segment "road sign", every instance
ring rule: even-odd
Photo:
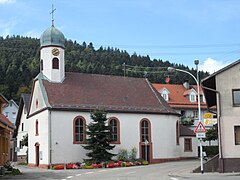
[[[204,114],[204,118],[206,119],[209,118],[213,118],[213,114],[208,112]]]
[[[202,133],[196,133],[196,137],[199,138],[206,138],[206,133],[204,132]]]
[[[206,128],[205,127],[201,121],[200,121],[197,126],[194,132],[197,133],[203,133],[207,132]]]

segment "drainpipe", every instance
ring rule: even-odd
[[[52,166],[52,136],[51,121],[51,111],[49,108],[48,115],[49,131],[49,165]]]
[[[202,88],[216,93],[217,101],[217,117],[218,131],[218,135],[219,139],[218,137],[219,149],[219,157],[220,161],[219,164],[220,162],[219,166],[221,163],[221,169],[219,169],[220,172],[224,172],[224,163],[223,159],[222,146],[222,140],[221,125],[221,114],[220,99],[220,92],[216,90],[203,86],[202,87]]]

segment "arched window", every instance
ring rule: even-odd
[[[74,135],[74,144],[81,144],[86,143],[86,121],[83,117],[79,116],[75,118],[73,123]]]
[[[146,120],[142,120],[141,125],[141,142],[145,142],[147,140],[149,143],[150,141],[150,136],[149,138],[150,134],[150,125],[148,121]]]
[[[180,144],[179,141],[179,135],[180,137],[179,132],[179,122],[177,120],[176,125],[176,144],[179,145]]]
[[[52,68],[55,69],[59,69],[59,59],[55,57],[54,59],[53,57],[52,64]]]
[[[110,143],[116,144],[120,144],[120,124],[118,119],[116,118],[110,118],[109,122],[111,137],[112,142]]]
[[[38,121],[37,119],[35,125],[35,130],[36,132],[35,133],[37,137],[39,135],[39,131],[38,124],[39,126]]]
[[[43,71],[43,60],[41,58],[40,65],[40,70]]]

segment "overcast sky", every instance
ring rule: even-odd
[[[39,38],[42,32],[46,29],[51,26],[51,17],[50,13],[53,3],[56,10],[54,14],[55,26],[62,31],[67,39],[75,40],[81,44],[84,40],[87,44],[91,41],[97,50],[100,46],[106,47],[109,46],[123,50],[127,50],[131,55],[135,52],[140,55],[148,55],[152,58],[167,60],[173,63],[179,63],[191,67],[195,67],[194,63],[194,59],[200,59],[200,68],[206,71],[213,72],[239,59],[240,47],[240,0],[135,0],[38,0],[0,0],[0,36],[6,37],[6,35],[18,35],[35,37]]]

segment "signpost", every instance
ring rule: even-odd
[[[202,141],[202,138],[205,138],[206,135],[205,135],[207,131],[203,123],[201,122],[203,121],[199,121],[199,122],[194,132],[196,133],[196,137],[199,138],[200,142],[200,151],[201,167],[201,171],[203,174],[203,156],[202,143],[201,145]]]

